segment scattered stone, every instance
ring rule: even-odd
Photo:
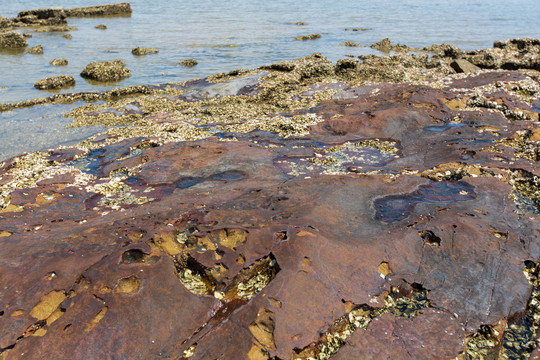
[[[462,59],[458,59],[449,64],[457,73],[473,73],[481,70],[480,68],[466,60]]]
[[[96,29],[100,29],[104,30],[108,28],[107,27],[105,24],[100,24],[95,26]]]
[[[187,67],[193,67],[197,65],[199,63],[194,59],[186,59],[180,62],[179,61],[179,65],[181,65]]]
[[[321,38],[321,35],[319,34],[311,34],[309,35],[298,36],[293,39],[299,41],[313,40]]]
[[[342,44],[343,46],[352,47],[362,47],[363,45],[355,43],[355,42],[350,40],[348,41],[347,41]]]
[[[59,76],[55,76],[40,80],[35,83],[34,87],[41,90],[58,89],[74,86],[75,84],[75,80],[73,76],[61,75]]]
[[[31,54],[40,55],[44,53],[42,45],[36,45],[36,46],[28,48],[25,52]]]
[[[53,66],[64,66],[68,65],[68,60],[64,58],[60,58],[58,59],[54,59],[49,63]]]
[[[71,17],[77,17],[100,16],[123,15],[131,14],[132,10],[129,3],[115,3],[117,4],[112,4],[93,6],[74,8],[65,10],[66,16]]]
[[[352,31],[365,31],[372,30],[372,28],[353,28]]]
[[[133,49],[132,50],[132,54],[135,55],[140,56],[150,54],[155,54],[159,53],[159,49],[155,48],[143,48],[137,47]]]
[[[70,34],[63,34],[62,37],[70,40],[72,39],[72,35]]]
[[[125,61],[118,59],[111,61],[97,62],[93,62],[87,65],[80,75],[85,78],[97,81],[106,82],[110,82],[119,81],[125,78],[130,76],[130,71],[125,66]]]
[[[28,44],[24,36],[19,33],[13,32],[8,32],[6,33],[0,33],[0,48],[23,48],[27,46]]]

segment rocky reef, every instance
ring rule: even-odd
[[[400,53],[331,62],[319,54],[249,70],[238,70],[184,83],[122,88],[103,93],[61,94],[34,102],[4,105],[3,110],[37,104],[104,100],[79,106],[68,114],[74,127],[99,124],[113,127],[76,145],[18,156],[0,163],[0,271],[4,291],[0,292],[0,359],[38,358],[75,359],[95,358],[190,359],[507,359],[540,358],[539,340],[540,178],[540,73],[538,67],[539,42],[531,38],[497,42],[495,47],[468,54],[448,45],[433,46],[423,54]],[[479,68],[458,73],[451,64],[459,59]]]

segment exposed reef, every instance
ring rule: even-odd
[[[540,164],[540,73],[535,69],[540,42],[530,38],[497,42],[495,48],[469,53],[448,45],[433,46],[421,54],[400,53],[331,62],[319,53],[250,70],[241,69],[181,83],[120,88],[102,93],[59,94],[43,99],[0,106],[0,111],[32,105],[87,101],[67,114],[74,126],[103,125],[112,127],[73,146],[22,155],[0,162],[0,275],[5,288],[0,294],[0,359],[52,358],[137,358],[282,360],[287,359],[536,359],[539,355]],[[488,67],[484,54],[497,54]]]

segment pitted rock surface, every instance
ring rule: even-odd
[[[218,99],[223,91],[227,98],[260,96],[273,73],[295,75],[293,65],[256,74],[235,74],[223,82],[204,81],[185,83],[178,94],[163,96],[160,107],[148,108],[144,94],[123,103],[81,109],[86,116],[135,116],[137,121],[128,127],[113,129],[73,147],[25,155],[3,162],[0,167],[0,281],[0,342],[1,356],[8,359],[76,359],[116,357],[138,359],[400,359],[479,358],[485,353],[500,359],[511,354],[539,356],[534,347],[540,312],[536,310],[540,229],[538,78],[528,72],[497,70],[430,79],[422,84],[360,83],[337,78],[333,81],[314,81],[293,98],[306,99],[305,105],[247,115],[237,118],[207,107],[200,113],[181,112],[170,104]],[[325,62],[321,68],[306,70],[295,81],[334,75]]]

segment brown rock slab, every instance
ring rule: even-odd
[[[472,64],[466,60],[460,59],[458,59],[454,61],[449,65],[458,73],[472,73],[476,72],[480,70],[480,68],[475,65]]]
[[[234,73],[214,77],[215,82],[201,80],[187,83],[174,94],[147,93],[85,109],[92,114],[134,113],[143,121],[111,130],[76,146],[22,156],[0,163],[0,273],[7,290],[0,292],[0,350],[9,358],[107,358],[112,353],[121,358],[232,359],[429,359],[511,354],[539,356],[531,341],[538,337],[539,266],[540,169],[536,158],[538,122],[509,116],[519,110],[535,111],[536,102],[515,89],[534,89],[537,80],[526,73],[501,70],[436,78],[420,84],[348,82],[342,71],[360,72],[359,64],[345,61],[335,66],[318,55],[266,69],[265,75]],[[219,100],[223,93],[229,102],[241,97],[250,111],[271,105],[270,93],[259,92],[282,75],[289,86],[273,95],[282,102],[291,101],[290,109],[271,107],[272,114],[241,112]],[[211,86],[212,96],[188,96],[190,92],[208,92]]]

